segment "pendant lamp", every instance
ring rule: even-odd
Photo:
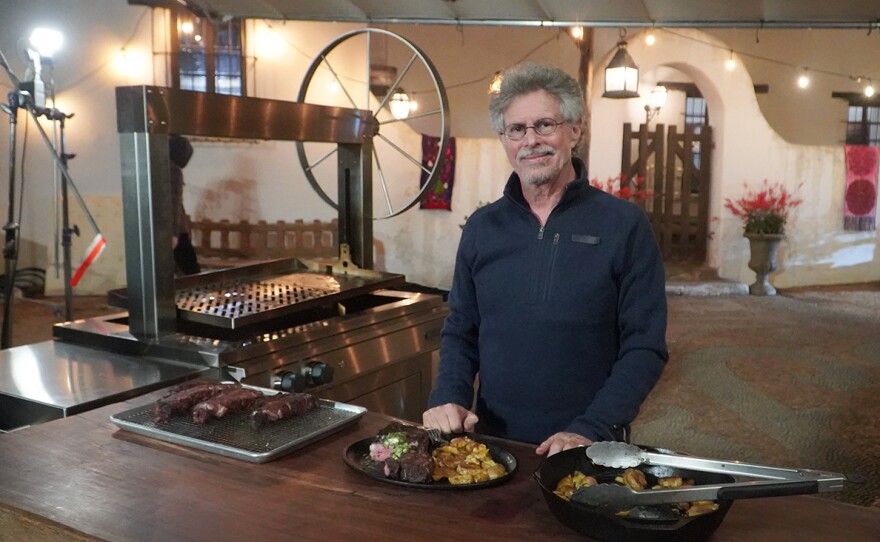
[[[637,91],[639,75],[638,67],[626,50],[627,43],[624,38],[626,31],[621,29],[621,38],[617,45],[617,51],[605,69],[605,84],[603,97],[615,99],[636,98],[640,96]]]

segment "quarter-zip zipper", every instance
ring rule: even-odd
[[[557,231],[554,235],[550,251],[548,264],[547,267],[547,271],[544,278],[544,291],[542,300],[545,301],[549,298],[550,291],[559,245],[560,235]]]

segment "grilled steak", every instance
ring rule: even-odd
[[[301,415],[318,407],[318,400],[312,395],[305,393],[281,393],[265,399],[255,406],[250,416],[250,423],[253,428],[258,429],[266,424]]]
[[[397,422],[393,422],[378,432],[370,447],[370,455],[366,457],[363,463],[365,470],[391,479],[417,483],[428,483],[432,481],[434,463],[430,450],[430,438],[424,429]]]
[[[187,387],[179,391],[160,399],[153,404],[153,415],[154,421],[158,423],[167,422],[173,415],[186,413],[194,406],[199,403],[208,399],[224,389],[237,388],[241,386],[238,384],[225,384],[217,382],[204,382],[197,385]]]
[[[399,461],[400,465],[400,471],[399,476],[401,480],[417,483],[427,483],[432,481],[432,475],[434,466],[434,462],[430,452],[412,450],[401,457]]]
[[[174,394],[194,387],[208,385],[213,385],[217,384],[217,381],[201,378],[190,380],[181,383],[170,388],[164,393],[163,398],[168,397]]]
[[[230,412],[235,412],[244,411],[252,408],[260,399],[264,397],[260,391],[249,388],[241,387],[223,390],[206,400],[195,405],[192,410],[192,419],[195,424],[204,424],[212,418],[221,418]]]

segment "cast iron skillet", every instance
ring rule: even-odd
[[[732,504],[732,501],[718,501],[719,507],[717,511],[693,517],[683,516],[675,512],[667,505],[643,507],[626,517],[618,516],[612,511],[565,500],[554,494],[554,489],[561,479],[577,470],[597,478],[599,482],[612,482],[615,477],[626,470],[593,465],[586,455],[585,448],[575,448],[558,453],[544,460],[533,475],[540,486],[551,512],[563,524],[583,534],[599,540],[624,541],[698,541],[707,539],[720,524]],[[675,476],[694,480],[695,485],[734,482],[733,476],[661,466],[644,465],[637,468],[645,473],[650,486],[657,478]],[[644,448],[658,453],[675,453],[668,450],[652,448]]]

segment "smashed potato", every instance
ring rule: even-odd
[[[485,445],[474,441],[467,437],[458,437],[452,439],[448,445],[441,446],[432,451],[432,456],[434,460],[433,480],[437,481],[447,478],[450,484],[459,485],[485,482],[499,478],[507,474],[505,467],[494,461]]]
[[[623,475],[615,478],[616,481],[636,491],[641,491],[647,487],[647,481],[644,473],[638,469],[630,468],[625,471]]]
[[[570,500],[571,495],[580,488],[592,486],[599,482],[592,476],[587,475],[576,469],[573,474],[563,477],[557,484],[554,493],[565,500]],[[614,478],[615,482],[637,491],[645,490],[648,486],[647,477],[640,469],[630,468]],[[673,504],[673,507],[682,514],[689,516],[697,516],[718,510],[719,506],[715,501],[693,501]],[[696,485],[693,479],[684,479],[680,477],[665,477],[657,479],[657,483],[651,486],[651,490],[669,489]],[[631,510],[623,510],[615,513],[621,517],[629,517]]]
[[[572,475],[568,475],[561,479],[557,485],[554,493],[564,499],[569,500],[570,496],[578,489],[581,487],[589,487],[597,484],[597,480],[592,476],[586,475],[580,471],[576,470]]]

